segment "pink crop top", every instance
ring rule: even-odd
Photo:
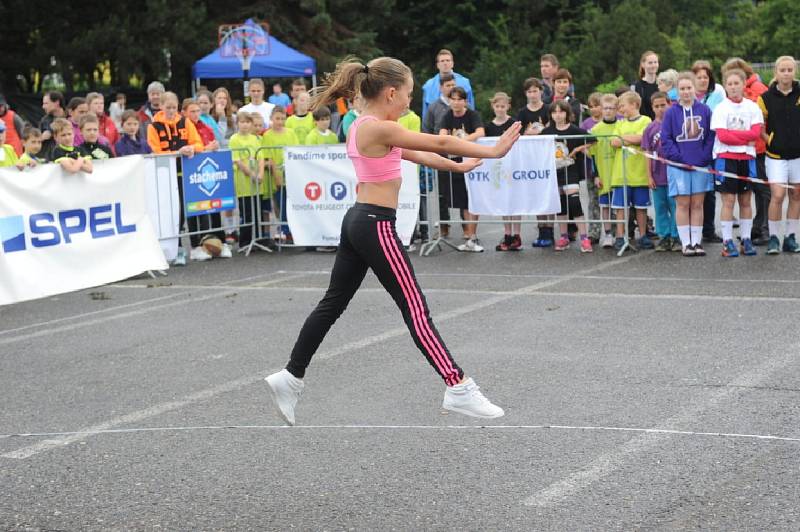
[[[347,153],[354,166],[358,182],[381,182],[401,178],[401,161],[402,149],[394,146],[389,153],[382,157],[373,157],[363,156],[358,150],[356,140],[356,133],[360,124],[367,120],[379,120],[375,117],[368,115],[357,118],[352,124],[348,133],[347,146]]]

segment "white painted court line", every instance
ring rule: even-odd
[[[731,295],[689,294],[633,294],[610,292],[575,292],[537,291],[522,294],[533,297],[539,297],[543,296],[554,297],[562,296],[567,297],[611,299],[636,299],[687,300],[727,301],[788,302],[795,303],[800,301],[800,296],[796,297]],[[423,288],[424,294],[483,295],[521,295],[516,290],[484,290],[437,288]],[[268,291],[277,292],[281,291],[318,293],[324,288],[305,286],[265,286],[266,282],[256,285],[247,285],[235,287],[243,291]],[[201,285],[172,285],[159,288],[165,288],[185,290],[230,290],[230,287],[209,286]],[[359,289],[359,293],[386,293],[383,288],[364,287]],[[145,288],[145,285],[129,285],[125,288]],[[555,280],[560,278],[549,277]]]
[[[544,507],[555,506],[576,495],[615,472],[637,455],[648,451],[665,441],[660,436],[669,432],[674,427],[691,425],[700,414],[729,399],[733,395],[741,392],[740,387],[753,387],[761,385],[775,374],[782,371],[788,366],[798,362],[796,354],[800,345],[788,345],[783,353],[763,353],[761,357],[765,362],[745,373],[731,380],[728,387],[703,395],[678,414],[663,421],[654,427],[610,451],[599,456],[578,471],[523,499],[522,503],[527,506]]]
[[[78,436],[83,437],[108,434],[130,434],[154,432],[182,432],[205,431],[248,430],[295,431],[328,430],[401,431],[539,431],[606,432],[643,433],[667,436],[686,436],[709,437],[800,443],[800,437],[793,437],[757,434],[646,428],[632,427],[561,425],[550,424],[536,425],[371,425],[346,424],[342,425],[298,425],[294,426],[278,425],[228,425],[194,426],[142,427],[100,430],[89,432],[74,431],[70,432],[55,432],[0,434],[0,439],[66,436]]]
[[[236,390],[260,381],[271,371],[254,375],[250,374],[235,380],[191,394],[177,401],[169,401],[111,419],[79,430],[81,436],[69,435],[46,440],[0,455],[1,458],[23,459],[81,440],[88,434],[110,429],[126,424],[134,423],[208,399],[223,393]],[[507,294],[487,298],[475,303],[458,307],[434,317],[439,322],[450,319],[503,302],[538,289],[549,287],[564,281],[559,279],[536,283]],[[367,337],[315,355],[315,360],[325,360],[394,338],[408,333],[407,327],[403,326]],[[613,262],[604,263],[588,269],[575,272],[575,276],[592,272],[601,271],[643,256],[632,254]],[[205,298],[222,297],[219,293]]]
[[[416,271],[415,275],[419,278],[423,277],[468,278],[517,278],[521,279],[530,278],[559,278],[599,280],[639,281],[646,282],[655,281],[662,282],[724,284],[800,284],[800,279],[756,279],[748,278],[744,279],[722,278],[687,278],[665,277],[629,276],[608,276],[586,275],[577,276],[568,274],[496,273],[477,273],[455,272],[446,273],[436,272],[424,272]],[[311,275],[330,275],[330,270],[306,270],[293,272]]]
[[[149,306],[145,308],[110,315],[71,324],[45,328],[41,330],[6,338],[0,338],[0,345],[4,345],[54,334],[125,318],[133,317],[176,306],[195,303],[225,297],[237,293],[239,287],[231,286],[224,291],[181,299],[177,301]],[[26,329],[32,327],[46,327],[53,323],[65,320],[67,318],[42,322],[25,327]],[[278,282],[295,279],[306,276],[304,274],[294,274],[273,281]],[[173,299],[189,293],[181,292],[158,299]],[[126,308],[124,305],[116,308]],[[85,315],[92,315],[92,312]]]

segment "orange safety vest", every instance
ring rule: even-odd
[[[23,153],[22,143],[14,123],[15,114],[11,109],[7,109],[6,113],[2,118],[6,126],[6,143],[13,146],[18,157]]]

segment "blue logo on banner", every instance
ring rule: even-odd
[[[347,189],[344,183],[338,181],[334,182],[330,185],[330,194],[335,200],[340,201],[346,197],[347,193]]]
[[[56,213],[44,212],[33,214],[27,217],[27,224],[24,216],[13,216],[0,218],[0,236],[3,252],[8,253],[27,250],[26,229],[30,234],[30,247],[40,248],[72,243],[75,235],[88,232],[93,240],[136,231],[136,224],[124,224],[122,218],[122,205],[118,203],[93,206],[87,209],[73,209],[61,211]]]
[[[185,210],[186,215],[190,217],[233,209],[236,205],[233,174],[233,164],[230,151],[200,153],[191,158],[182,157]]]

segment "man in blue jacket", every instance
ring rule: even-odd
[[[422,120],[425,121],[428,107],[440,98],[440,82],[439,75],[449,73],[453,75],[457,86],[464,88],[467,94],[467,103],[470,109],[475,109],[474,96],[469,79],[453,71],[454,63],[452,52],[446,49],[442,49],[437,53],[436,60],[436,65],[439,72],[427,81],[422,87],[423,95]]]

